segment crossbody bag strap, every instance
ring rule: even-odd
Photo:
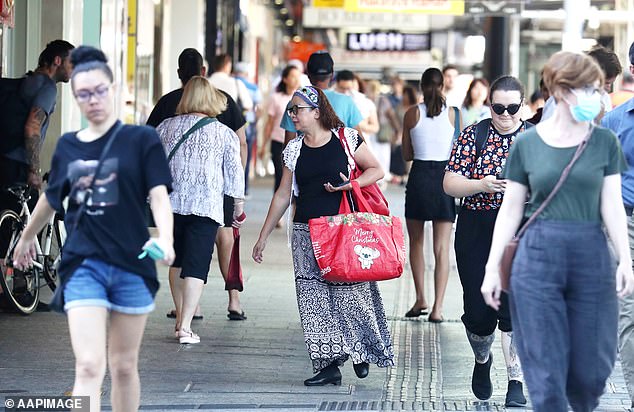
[[[168,164],[175,154],[178,148],[183,144],[185,140],[190,137],[192,133],[208,124],[215,122],[217,119],[213,117],[203,117],[194,124],[191,128],[187,130],[176,144],[169,153],[167,159]]]
[[[582,154],[586,147],[594,129],[592,125],[587,136],[580,144],[577,148],[572,158],[565,168],[555,186],[549,195],[535,212],[529,218],[522,227],[516,236],[519,239],[525,232],[530,224],[534,222],[540,213],[546,208],[563,185],[565,181],[570,173],[573,166]]]
[[[346,137],[344,133],[345,129],[343,126],[338,129],[338,136],[347,158],[349,172],[354,169],[356,169],[356,162],[352,154]]]
[[[97,165],[90,185],[86,191],[86,195],[83,201],[80,205],[78,209],[77,214],[73,228],[73,233],[77,227],[85,211],[87,204],[91,198],[94,189],[95,183],[101,170],[105,160],[109,152],[111,147],[116,139],[119,133],[123,127],[123,123],[118,123],[111,137],[104,147],[102,151]]]
[[[460,112],[458,108],[454,106],[453,108],[454,114],[454,127],[453,142],[455,142],[458,138],[460,134],[461,130],[460,129]]]

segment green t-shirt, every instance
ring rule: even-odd
[[[575,221],[601,221],[600,212],[600,200],[603,178],[627,170],[627,164],[617,138],[610,130],[597,126],[580,158],[576,162],[562,187],[544,211],[539,215],[539,219]],[[562,148],[552,147],[545,143],[537,132],[536,128],[531,128],[517,137],[508,157],[504,173],[504,177],[529,187],[530,198],[525,210],[525,217],[530,216],[542,203],[553,189],[566,166],[572,158],[578,147]]]

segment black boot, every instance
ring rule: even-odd
[[[336,365],[332,364],[327,367],[323,369],[315,376],[304,381],[304,386],[324,386],[330,384],[336,385],[337,386],[341,385],[342,376],[339,369]]]
[[[369,364],[366,362],[362,362],[358,364],[353,364],[353,366],[355,373],[358,378],[366,378],[369,372]]]
[[[490,371],[492,364],[492,353],[490,353],[488,361],[482,365],[476,361],[474,366],[472,378],[472,391],[477,398],[481,400],[486,400],[490,398],[492,394],[492,384],[490,376]]]

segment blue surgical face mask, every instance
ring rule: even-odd
[[[570,91],[576,96],[577,104],[569,106],[572,117],[578,122],[592,121],[600,113],[602,105],[601,100],[601,95],[597,89],[574,89]]]

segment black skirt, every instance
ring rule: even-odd
[[[443,189],[443,180],[447,161],[430,161],[414,160],[409,176],[408,182],[406,187],[405,210],[405,218],[424,221],[455,221],[455,201],[453,197],[447,195]]]

